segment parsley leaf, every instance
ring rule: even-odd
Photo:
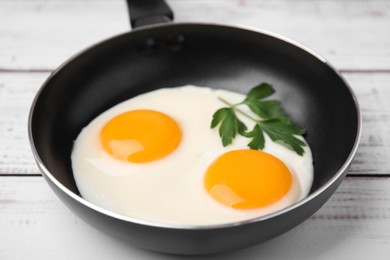
[[[278,100],[262,100],[269,97],[275,93],[273,87],[267,83],[261,83],[250,90],[242,103],[235,104],[231,104],[222,98],[218,98],[228,106],[220,109],[215,112],[211,123],[211,128],[219,127],[219,134],[222,140],[223,147],[232,143],[237,133],[252,140],[247,144],[250,149],[260,150],[264,148],[265,142],[264,133],[268,135],[272,141],[277,142],[294,151],[299,155],[303,155],[305,143],[296,136],[305,134],[305,130],[293,124]],[[247,126],[238,118],[237,114],[240,114],[255,122],[255,126],[251,131],[247,131]],[[251,111],[260,118],[255,118],[238,108],[241,105],[247,105]]]
[[[263,99],[270,96],[275,93],[274,89],[273,88],[270,84],[266,83],[262,83],[252,88],[247,94],[247,96],[245,100],[254,100]]]
[[[263,119],[278,118],[288,118],[288,117],[281,105],[279,101],[274,100],[270,100],[262,101],[261,99],[268,97],[275,93],[275,92],[271,85],[267,83],[263,83],[257,86],[256,86],[249,91],[246,98],[243,103],[247,105],[251,110],[253,112],[259,116]]]
[[[226,146],[232,143],[233,140],[237,133],[238,132],[242,133],[246,131],[246,127],[237,117],[233,109],[234,108],[221,108],[214,113],[212,122],[211,123],[211,128],[215,128],[216,126],[220,125],[219,132],[219,134],[222,140],[223,146]]]
[[[259,125],[255,125],[254,129],[251,132],[252,141],[248,144],[248,146],[250,149],[259,150],[263,149],[265,145],[265,141],[263,133]]]
[[[295,135],[302,135],[304,132],[304,130],[298,127],[293,125],[288,121],[283,119],[273,118],[274,119],[263,120],[258,122],[258,124],[263,131],[271,138],[271,140],[279,143],[296,152],[297,154],[302,155],[304,154],[303,146],[305,146],[304,142],[294,136]]]

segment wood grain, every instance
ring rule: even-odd
[[[48,73],[0,73],[0,138],[1,142],[0,149],[0,174],[35,174],[39,172],[33,158],[29,144],[27,130],[27,124],[30,106],[38,90],[48,76]]]
[[[390,2],[385,0],[367,1],[353,0],[340,2],[335,0],[312,1],[308,0],[291,1],[287,0],[270,1],[264,0],[167,0],[176,14],[176,22],[207,22],[249,26],[276,32],[306,45],[330,60],[339,70],[390,71]],[[6,17],[0,24],[1,39],[0,44],[0,70],[7,71],[11,70],[44,71],[52,70],[73,54],[98,41],[129,30],[127,8],[124,0],[92,1],[88,0],[70,1],[63,0],[49,1],[44,0],[26,1],[18,1],[2,0],[0,4],[0,17]]]
[[[349,259],[367,259],[386,260],[390,254],[390,178],[347,178],[331,198],[313,217],[289,232],[273,240],[246,249],[224,254],[207,257],[201,259],[300,259]],[[29,259],[29,256],[40,256],[39,259],[168,259],[185,259],[187,258],[157,254],[132,247],[124,242],[101,233],[88,226],[72,213],[57,199],[41,177],[2,177],[0,181],[0,259]]]
[[[50,73],[3,73],[0,73],[0,111],[4,111],[0,114],[0,174],[35,174],[39,173],[31,153],[27,135],[27,120],[30,106],[34,96],[41,85]],[[388,100],[390,96],[390,73],[342,73],[356,93],[361,109],[363,120],[363,133],[359,149],[351,168],[350,173],[367,175],[374,174],[390,174],[390,162],[388,158],[390,151],[390,104]]]
[[[390,151],[390,104],[388,100],[390,97],[390,73],[342,73],[350,84],[356,94],[361,110],[363,127],[363,131],[360,145],[350,170],[350,173],[357,174],[390,174],[390,162],[388,158]]]

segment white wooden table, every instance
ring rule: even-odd
[[[348,176],[334,195],[313,217],[289,232],[268,242],[227,254],[210,256],[206,259],[390,259],[390,38],[390,1],[337,0],[297,1],[281,0],[275,1],[249,0],[167,0],[176,14],[176,21],[194,21],[249,25],[278,33],[304,44],[323,55],[341,71],[358,96],[363,117],[363,133],[361,144]],[[71,55],[97,41],[130,30],[126,6],[123,0],[83,0],[75,1],[57,0],[53,1],[37,0],[0,0],[0,259],[176,259],[183,258],[153,253],[132,247],[117,239],[105,235],[85,224],[59,201],[42,178],[33,160],[27,137],[27,116],[32,99],[38,89],[51,72]]]

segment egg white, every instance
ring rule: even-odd
[[[73,173],[78,189],[84,199],[110,211],[135,218],[163,223],[170,223],[194,225],[204,225],[234,222],[252,218],[270,213],[286,207],[306,197],[310,190],[313,179],[313,166],[310,148],[306,144],[304,156],[300,156],[279,144],[273,142],[266,136],[266,144],[265,151],[279,158],[288,166],[294,177],[292,187],[287,195],[272,205],[261,209],[249,210],[235,210],[221,205],[212,199],[204,188],[203,179],[208,166],[218,157],[227,151],[247,148],[248,140],[238,135],[231,146],[223,147],[217,129],[210,130],[210,124],[213,113],[225,105],[218,100],[218,95],[233,103],[242,101],[245,96],[233,92],[193,86],[184,86],[175,88],[161,89],[138,96],[114,106],[97,117],[84,128],[75,141],[71,157]],[[133,109],[151,109],[165,113],[177,121],[181,128],[183,137],[179,147],[171,154],[159,160],[146,163],[137,164],[118,160],[112,157],[103,150],[100,144],[99,134],[101,129],[107,121],[119,114]],[[253,124],[241,118],[248,125]]]

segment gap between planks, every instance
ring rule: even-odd
[[[10,173],[11,174],[5,173],[0,173],[0,177],[43,177],[42,174],[38,173],[34,173],[30,174],[26,173],[27,174]]]

